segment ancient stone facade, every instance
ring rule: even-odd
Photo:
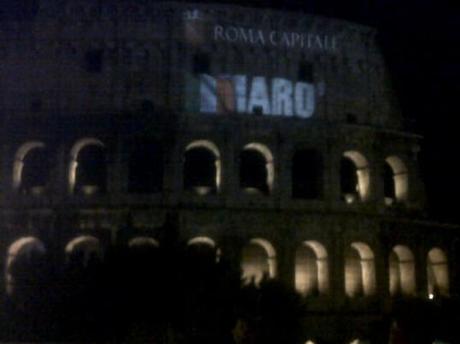
[[[390,81],[373,29],[342,21],[294,13],[226,6],[165,3],[136,5],[124,0],[101,6],[89,1],[66,1],[59,6],[44,1],[25,18],[0,22],[0,99],[1,131],[0,256],[6,271],[2,277],[5,294],[14,288],[7,271],[12,258],[30,251],[52,251],[58,261],[85,242],[82,249],[103,251],[114,244],[127,244],[135,237],[152,238],[160,246],[167,214],[175,214],[181,243],[210,245],[233,264],[242,266],[244,278],[276,277],[295,286],[307,298],[312,311],[306,320],[317,325],[306,330],[305,341],[346,343],[356,339],[379,343],[374,333],[388,310],[392,295],[428,297],[457,294],[455,227],[431,222],[426,219],[424,192],[417,157],[421,137],[406,131],[391,89]]]

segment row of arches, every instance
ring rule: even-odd
[[[108,167],[106,146],[100,140],[93,138],[85,138],[74,144],[70,151],[68,170],[68,188],[70,193],[78,193],[89,194],[106,192]],[[183,155],[183,185],[185,190],[192,190],[201,195],[220,192],[222,182],[222,157],[219,149],[213,142],[206,140],[196,140],[186,146]],[[164,164],[163,153],[159,144],[148,140],[130,145],[128,168],[128,191],[135,193],[152,193],[161,191],[163,182]],[[246,193],[268,195],[272,193],[275,179],[275,170],[274,157],[270,149],[264,144],[252,142],[245,145],[239,154],[239,185]],[[23,144],[16,153],[13,169],[13,189],[26,193],[42,193],[49,179],[50,163],[46,145],[42,142],[34,141]],[[313,149],[299,149],[294,152],[291,162],[291,176],[292,198],[317,199],[322,197],[323,173],[323,160],[320,153]],[[371,173],[368,161],[359,151],[345,151],[340,162],[340,193],[345,202],[365,201],[369,198],[371,187],[370,177]],[[408,171],[402,160],[396,156],[388,156],[384,162],[383,174],[385,203],[389,205],[396,201],[401,202],[408,199]]]
[[[326,248],[319,241],[309,240],[303,242],[297,249],[295,253],[295,286],[298,292],[304,296],[328,295],[330,289],[330,274],[329,269],[330,261]],[[345,292],[349,298],[375,295],[377,286],[375,256],[370,246],[362,242],[352,242],[344,252],[345,264],[344,268]],[[275,278],[277,274],[277,258],[275,249],[270,242],[262,238],[253,238],[243,248],[241,254],[241,262],[242,278],[245,283],[253,282],[258,284],[265,278]],[[390,294],[394,296],[398,295],[409,296],[416,294],[415,261],[413,253],[407,246],[397,245],[392,249],[388,259],[389,289]],[[18,262],[31,263],[46,252],[45,247],[41,241],[34,237],[24,237],[11,244],[7,252],[6,267],[6,289],[9,294],[14,290],[14,267]],[[430,297],[437,295],[449,295],[449,273],[447,256],[443,250],[438,247],[434,247],[427,253],[427,290]],[[65,247],[66,260],[70,263],[86,266],[89,262],[102,259],[103,253],[101,244],[96,237],[85,235],[71,240]],[[221,251],[214,241],[207,237],[200,236],[187,241],[191,256],[211,264],[221,260]],[[157,249],[161,246],[158,241],[150,237],[135,237],[129,241],[128,246],[132,249],[142,250],[151,249]]]

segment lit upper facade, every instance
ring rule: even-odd
[[[160,117],[169,124],[169,129],[179,132],[185,146],[195,140],[211,141],[213,154],[218,157],[225,131],[208,130],[217,126],[227,128],[238,149],[249,145],[270,160],[267,181],[270,192],[291,194],[282,181],[290,165],[284,161],[298,145],[320,150],[325,164],[339,169],[340,157],[347,158],[358,170],[359,190],[341,190],[333,175],[320,182],[318,195],[332,200],[357,191],[359,199],[384,204],[385,195],[412,208],[423,207],[423,189],[420,184],[416,159],[419,138],[403,131],[402,120],[391,91],[390,81],[372,29],[342,21],[292,13],[258,10],[230,6],[161,4],[135,5],[121,1],[114,4],[98,5],[87,2],[72,1],[60,6],[45,2],[29,10],[29,17],[19,21],[3,21],[0,36],[3,41],[1,80],[3,84],[0,101],[3,121],[29,129],[22,118],[34,120],[36,128],[42,119],[47,127],[51,115],[56,123],[72,126],[72,120],[86,121],[90,127],[96,121],[121,123],[136,118],[145,120]],[[74,129],[75,136],[70,145],[87,136],[96,145],[105,146],[104,139],[98,132],[88,132],[79,136]],[[381,176],[393,174],[394,191],[383,185]],[[27,150],[45,143],[37,142],[24,146],[15,159],[23,159]],[[17,168],[11,184],[17,189],[20,176]],[[40,130],[40,136],[57,137],[57,132]],[[215,178],[221,188],[232,173],[225,178]],[[163,133],[151,129],[152,136],[162,137]],[[132,126],[116,128],[127,134]],[[107,129],[91,128],[107,136]],[[75,156],[79,148],[78,143],[70,154]],[[262,136],[266,142],[250,142]],[[278,137],[289,138],[282,146]],[[354,185],[343,185],[342,189],[353,189]],[[186,137],[190,129],[199,131]],[[17,140],[41,141],[25,137]]]

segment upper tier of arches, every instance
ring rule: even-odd
[[[205,139],[191,140],[183,146],[180,163],[171,165],[166,156],[167,147],[160,142],[148,139],[127,142],[125,149],[116,151],[116,147],[97,138],[88,137],[76,140],[65,155],[67,193],[89,196],[113,191],[113,176],[125,178],[120,191],[136,194],[150,194],[166,192],[168,179],[167,171],[180,175],[182,189],[202,196],[209,194],[221,194],[229,191],[229,183],[235,184],[244,194],[266,196],[282,192],[294,200],[323,200],[331,194],[327,192],[335,178],[338,187],[336,200],[342,200],[346,205],[376,201],[389,206],[409,203],[413,180],[403,156],[390,155],[377,162],[358,150],[344,150],[339,159],[335,162],[321,150],[309,147],[293,147],[290,154],[281,155],[270,145],[258,142],[250,142],[237,147],[232,151],[225,150],[213,141]],[[11,188],[14,192],[38,195],[52,190],[55,179],[64,172],[58,170],[59,162],[48,143],[41,141],[29,141],[22,144],[16,149],[11,169]],[[325,161],[338,168],[325,168]]]

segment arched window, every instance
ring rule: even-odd
[[[408,296],[415,294],[415,268],[414,257],[411,251],[408,247],[400,245],[396,245],[390,253],[389,262],[389,282],[390,294],[393,296],[400,294]]]
[[[364,296],[370,296],[374,294],[376,286],[375,275],[375,268],[374,255],[371,249],[367,244],[359,242],[354,242],[346,249],[345,264],[345,289],[347,296],[351,297]]]
[[[256,143],[251,143],[246,145],[240,155],[240,187],[249,193],[266,194],[270,194],[273,188],[274,174],[273,156],[269,149],[264,145]]]
[[[384,169],[384,191],[385,203],[390,206],[395,201],[399,201],[399,202],[407,200],[408,194],[408,173],[407,169],[405,165],[400,158],[394,156],[390,156],[385,160]]]
[[[340,166],[340,181],[342,198],[348,203],[352,203],[357,200],[361,200],[363,201],[367,199],[369,195],[370,181],[370,176],[369,167],[366,158],[361,153],[354,151],[346,151],[343,155]]]
[[[196,237],[188,241],[187,249],[188,261],[192,266],[193,270],[199,269],[203,270],[207,270],[217,263],[220,259],[220,251],[213,240],[207,237],[199,236],[201,237]]]
[[[243,280],[245,283],[249,283],[253,282],[259,284],[264,277],[273,278],[276,276],[276,254],[274,248],[267,240],[257,238],[251,240],[248,245],[244,247],[242,254],[242,262],[241,266],[243,274]]]
[[[214,193],[218,191],[220,187],[221,175],[221,166],[220,153],[216,145],[209,141],[201,140],[190,143],[186,148],[184,158],[184,188],[187,190],[192,190],[202,195],[210,193]]]
[[[6,267],[6,274],[5,278],[6,282],[6,290],[9,295],[13,295],[16,286],[25,286],[22,284],[27,284],[35,282],[33,280],[36,275],[37,265],[41,256],[42,258],[46,252],[45,248],[42,242],[36,238],[32,237],[24,237],[17,240],[10,245],[7,252]]]
[[[23,144],[16,153],[13,168],[13,188],[23,193],[30,194],[42,194],[49,180],[49,172],[50,168],[49,163],[49,157],[44,142],[33,141]]]
[[[447,256],[444,251],[437,247],[430,250],[428,254],[427,268],[428,291],[430,299],[439,295],[445,296],[449,295],[449,276],[448,263]]]
[[[164,166],[163,153],[160,145],[149,140],[137,140],[139,141],[129,142],[130,147],[129,148],[130,152],[128,166],[128,193],[145,194],[161,192],[163,185],[163,178]]]
[[[129,241],[128,246],[135,249],[137,248],[150,247],[154,247],[158,249],[159,245],[158,241],[150,237],[135,237]]]
[[[328,259],[327,252],[323,245],[316,241],[306,241],[296,250],[295,277],[296,290],[300,293],[305,296],[311,295],[326,294],[329,287]]]
[[[139,236],[131,239],[128,243],[129,250],[131,282],[136,283],[141,283],[147,281],[153,281],[158,273],[158,269],[161,262],[158,241],[150,237]]]
[[[292,194],[293,198],[308,199],[317,199],[321,197],[322,191],[322,163],[320,154],[316,150],[310,149],[303,149],[295,152],[293,157],[292,166]]]
[[[96,193],[103,193],[106,191],[107,181],[107,164],[105,147],[102,142],[96,139],[87,138],[79,141],[75,144],[71,150],[70,156],[69,175],[69,187],[71,192],[77,193],[81,193],[89,195]]]
[[[91,264],[101,261],[102,252],[100,247],[100,243],[98,239],[90,235],[78,236],[80,237],[75,238],[68,243],[65,248],[66,257],[70,265],[81,267],[86,267]]]

